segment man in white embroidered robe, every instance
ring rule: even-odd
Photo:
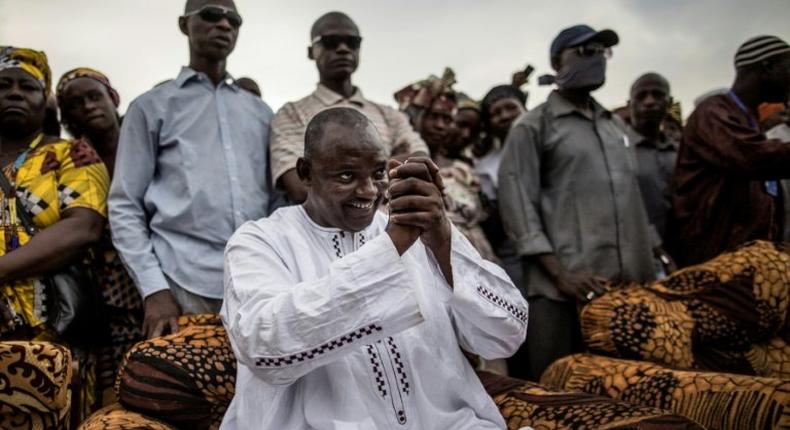
[[[333,108],[316,115],[306,129],[304,154],[296,168],[309,192],[304,205],[281,208],[267,218],[244,224],[228,242],[225,260],[225,296],[221,315],[239,363],[235,396],[223,421],[222,429],[505,429],[505,422],[460,349],[491,359],[509,357],[525,339],[528,305],[501,268],[484,260],[445,217],[438,168],[427,158],[412,158],[404,164],[390,161],[371,122],[362,114],[351,108]],[[389,196],[389,217],[377,209],[386,192]]]

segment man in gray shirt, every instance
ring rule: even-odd
[[[234,48],[242,21],[232,0],[189,0],[178,25],[189,40],[190,62],[176,78],[143,94],[130,105],[123,122],[114,177],[109,198],[110,221],[114,243],[145,300],[144,331],[149,338],[177,330],[177,317],[182,314],[219,311],[223,294],[223,252],[227,239],[243,222],[268,216],[271,196],[268,167],[268,130],[273,115],[271,109],[257,97],[241,89],[226,71],[226,59]]]
[[[580,332],[576,304],[585,303],[603,292],[601,280],[626,281],[650,281],[653,277],[651,231],[641,198],[636,175],[635,157],[624,131],[624,124],[597,103],[589,94],[604,84],[606,60],[610,53],[610,47],[618,43],[618,35],[610,30],[596,31],[584,24],[564,29],[554,40],[551,47],[551,60],[559,89],[551,93],[546,102],[516,120],[507,137],[499,173],[499,197],[500,211],[506,231],[514,242],[523,262],[526,288],[531,315],[526,344],[526,363],[529,377],[537,379],[548,365],[556,359],[581,349]]]
[[[670,182],[677,157],[677,143],[671,140],[662,132],[661,127],[672,101],[669,82],[662,76],[656,73],[646,73],[638,78],[631,86],[628,104],[630,120],[630,125],[627,130],[630,143],[636,152],[637,164],[637,176],[648,217],[662,243],[666,242],[667,223],[671,208]]]

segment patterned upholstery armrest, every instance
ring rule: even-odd
[[[493,398],[504,418],[509,430],[518,430],[525,427],[537,429],[568,430],[585,428],[590,429],[693,430],[703,430],[703,427],[691,420],[659,408],[632,405],[625,402],[581,392],[563,391],[549,388],[529,382],[480,371],[478,375],[486,390]]]
[[[622,286],[595,298],[581,310],[580,321],[584,341],[592,353],[619,358],[646,361],[675,369],[698,370],[787,378],[790,374],[790,348],[781,338],[788,339],[790,331],[790,254],[784,246],[758,240],[721,255],[707,262],[682,269],[659,281],[650,284]]]
[[[119,404],[113,404],[97,411],[79,426],[78,430],[177,430],[163,422],[125,409]]]
[[[174,334],[138,343],[127,354],[118,376],[117,391],[119,402],[127,409],[168,423],[176,427],[194,429],[217,429],[235,392],[236,360],[225,331],[217,315],[189,315],[179,319],[180,331]]]
[[[71,402],[71,394],[68,386],[72,379],[71,354],[67,347],[49,342],[15,341],[0,342],[0,429],[52,429],[65,427],[68,419]]]
[[[632,404],[665,409],[694,420],[708,428],[739,430],[778,428],[790,428],[790,380],[720,373],[673,370],[646,362],[617,359],[587,354],[577,354],[555,361],[542,376],[541,383],[545,385],[605,396]]]
[[[81,426],[80,430],[106,429],[111,430],[142,429],[151,430],[170,430],[170,428],[217,429],[224,413],[234,394],[236,362],[225,332],[215,316],[194,316],[180,321],[181,330],[175,334],[137,344],[127,355],[118,380],[118,392],[120,404],[99,411]],[[654,407],[628,405],[624,402],[588,394],[553,391],[531,383],[482,372],[480,376],[487,390],[499,407],[510,429],[514,430],[529,425],[537,429],[573,429],[585,424],[586,428],[701,429],[697,424],[687,419]]]

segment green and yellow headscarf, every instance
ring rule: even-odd
[[[24,48],[19,48],[8,46],[0,46],[0,71],[12,68],[19,68],[32,76],[41,83],[46,96],[50,95],[51,87],[51,73],[45,52]]]

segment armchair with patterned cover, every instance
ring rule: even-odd
[[[138,429],[161,430],[188,429],[217,429],[224,413],[234,394],[236,362],[224,329],[216,315],[194,315],[182,317],[179,321],[182,330],[175,334],[137,344],[127,355],[119,376],[117,385],[119,404],[109,406],[97,412],[81,425],[80,430],[119,430]],[[536,429],[575,429],[582,423],[590,428],[701,429],[696,423],[674,414],[652,407],[633,406],[621,401],[588,394],[546,389],[536,384],[481,372],[479,376],[501,410],[509,428],[515,430],[529,425]]]
[[[78,399],[72,399],[73,393],[71,389],[72,377],[75,373],[72,361],[72,355],[67,347],[49,342],[25,341],[2,341],[0,345],[0,429],[9,430],[45,430],[70,428],[70,417],[79,415],[78,411],[72,411],[72,404],[79,404]]]

